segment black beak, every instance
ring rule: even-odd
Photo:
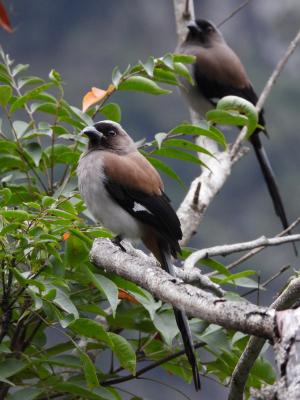
[[[94,126],[88,126],[82,130],[81,134],[84,135],[88,136],[89,139],[97,137],[98,139],[102,137],[103,135],[102,133],[97,130]]]
[[[197,33],[201,32],[201,30],[197,24],[193,19],[192,21],[191,21],[187,24],[187,28],[193,33],[194,31],[194,33],[199,32]]]

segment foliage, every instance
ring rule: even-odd
[[[169,93],[161,84],[179,85],[178,76],[189,77],[185,64],[193,61],[192,57],[170,54],[158,59],[150,57],[147,61],[128,68],[122,73],[116,68],[113,73],[112,81],[107,90],[93,89],[85,113],[68,103],[64,97],[64,84],[58,72],[52,70],[47,80],[26,74],[29,65],[16,64],[1,51],[0,78],[0,104],[4,116],[0,129],[0,229],[1,297],[0,368],[0,397],[38,399],[55,397],[97,399],[120,399],[120,392],[113,387],[124,370],[128,371],[128,380],[133,378],[143,360],[164,362],[163,368],[189,382],[192,378],[190,367],[184,356],[177,357],[175,352],[181,349],[177,329],[170,306],[162,304],[145,291],[132,283],[98,270],[89,261],[89,250],[95,237],[111,235],[106,230],[86,222],[86,217],[90,217],[76,189],[76,165],[86,143],[80,132],[87,125],[91,125],[96,114],[117,121],[121,121],[121,109],[115,102],[107,102],[116,90],[136,90],[155,95]],[[192,138],[198,135],[206,135],[226,147],[224,135],[209,121],[200,126],[183,123],[168,131],[158,133],[150,143],[140,142],[141,150],[155,167],[181,183],[180,177],[160,158],[173,157],[185,162],[203,164],[194,152],[209,154],[205,149],[194,144]],[[222,382],[226,382],[248,338],[208,325],[194,318],[192,324],[195,335],[205,348],[210,360],[200,367],[203,373],[212,374]],[[220,273],[215,278],[219,283],[252,287],[256,283],[248,277],[253,271],[233,276],[222,265],[210,260],[207,265]],[[270,382],[270,366],[263,360],[250,377],[251,385],[258,386],[263,382]],[[248,125],[248,118],[240,115],[239,124]],[[109,351],[115,361],[108,366]]]

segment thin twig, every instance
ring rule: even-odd
[[[219,28],[234,16],[244,8],[247,6],[250,1],[251,0],[247,0],[235,9],[226,17],[220,22],[217,25],[218,29]]]
[[[284,265],[281,269],[268,279],[266,281],[259,285],[259,287],[252,289],[243,294],[242,297],[245,297],[253,293],[259,289],[260,288],[265,288],[272,282],[280,276],[290,268],[290,265]]]
[[[182,350],[175,353],[165,357],[160,360],[154,362],[136,372],[136,374],[135,375],[131,374],[124,376],[116,378],[105,380],[99,383],[103,386],[109,386],[128,381],[137,378],[147,372],[161,365],[181,356],[185,354],[185,350]],[[195,350],[196,349],[206,346],[204,342],[199,342],[194,345]]]
[[[260,96],[256,105],[257,112],[261,111],[267,99],[270,94],[271,90],[279,76],[283,70],[287,62],[295,50],[300,41],[300,29],[294,39],[290,43],[283,57],[279,61],[276,67],[267,82]],[[243,128],[235,142],[232,147],[231,152],[231,158],[233,158],[239,150],[243,141],[247,135],[247,128]]]
[[[184,268],[188,270],[194,267],[197,262],[203,259],[214,256],[221,255],[223,256],[238,252],[241,252],[246,250],[253,249],[263,246],[277,246],[282,244],[289,243],[295,241],[300,241],[300,234],[288,235],[290,236],[279,237],[267,238],[263,236],[255,240],[227,245],[222,245],[204,249],[197,251],[191,254],[186,260],[184,264]]]
[[[157,379],[150,378],[146,378],[142,377],[144,378],[139,378],[146,381],[152,382],[156,384],[158,384],[157,383],[170,389],[178,393],[183,397],[188,400],[191,400],[191,398],[184,393],[184,392],[170,384],[168,384]]]
[[[227,264],[227,269],[230,270],[234,268],[243,262],[252,257],[266,248],[266,246],[262,246],[250,251],[241,257],[237,260],[228,265]],[[281,237],[288,233],[297,226],[300,222],[300,218],[298,218],[284,230],[282,231],[274,237]]]

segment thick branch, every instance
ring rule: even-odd
[[[113,272],[133,282],[146,289],[157,298],[163,301],[171,304],[177,308],[184,310],[188,314],[200,318],[208,322],[220,325],[227,329],[232,329],[240,331],[267,339],[271,339],[274,331],[274,311],[247,303],[230,301],[224,298],[220,299],[213,295],[193,286],[183,283],[180,279],[175,279],[160,268],[151,258],[145,264],[145,257],[138,257],[136,251],[132,252],[132,247],[125,244],[127,252],[123,252],[108,239],[96,239],[90,254],[90,259],[96,266],[108,271]]]
[[[251,337],[243,353],[236,366],[232,375],[228,400],[243,400],[243,396],[245,384],[251,369],[253,365],[260,353],[265,342],[264,339],[256,337]],[[279,297],[275,300],[271,307],[277,310],[282,310],[290,307],[299,299],[300,293],[300,278],[294,278],[289,284]]]
[[[279,312],[276,317],[278,330],[278,339],[275,343],[276,360],[281,376],[278,386],[277,396],[279,400],[284,400],[288,398],[291,400],[300,400],[300,379],[299,381],[300,368],[300,308],[296,309]]]

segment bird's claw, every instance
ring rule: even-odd
[[[111,239],[112,243],[117,246],[124,252],[126,252],[126,250],[122,244],[121,245],[122,237],[119,235],[118,234],[115,238]]]

